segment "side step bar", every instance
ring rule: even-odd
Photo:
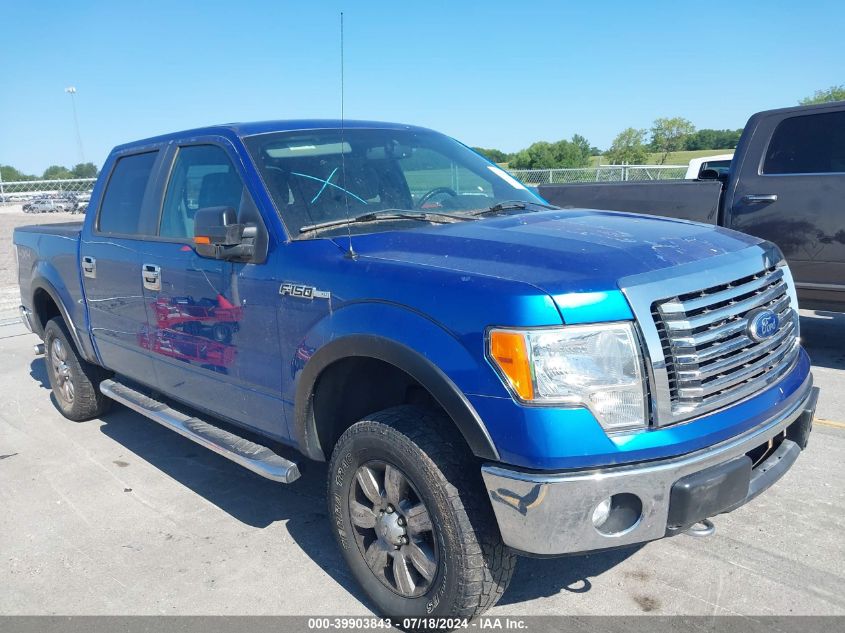
[[[124,384],[108,379],[100,383],[100,391],[106,396],[197,443],[250,470],[265,478],[282,483],[291,483],[300,477],[298,465],[278,455],[266,447],[236,435],[202,420],[185,414]]]

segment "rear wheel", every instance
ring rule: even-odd
[[[212,328],[212,335],[215,341],[225,344],[231,343],[232,339],[232,327],[226,323],[215,323]]]
[[[49,320],[45,328],[45,357],[49,381],[59,409],[66,418],[76,421],[81,421],[100,416],[109,408],[111,401],[99,392],[99,383],[110,376],[109,372],[98,366],[87,362],[79,355],[61,318],[57,317]]]
[[[497,602],[510,581],[516,558],[503,544],[481,480],[479,466],[450,422],[433,411],[404,405],[377,413],[351,426],[336,443],[331,461],[328,495],[335,535],[354,576],[385,616],[399,616],[472,618]]]

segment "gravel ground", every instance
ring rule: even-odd
[[[17,227],[26,225],[55,223],[81,220],[81,216],[68,213],[40,214],[27,214],[23,212],[21,205],[0,205],[0,321],[16,317],[18,307],[20,303],[19,299],[16,261],[12,239],[13,230]]]

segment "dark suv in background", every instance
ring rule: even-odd
[[[770,110],[754,114],[746,125],[728,171],[709,170],[702,173],[697,181],[594,183],[540,186],[540,194],[551,203],[564,207],[582,207],[647,213],[717,224],[774,242],[781,248],[792,269],[802,307],[845,311],[845,141],[845,100],[835,103]]]

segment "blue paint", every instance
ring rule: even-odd
[[[30,308],[36,282],[49,281],[70,313],[89,357],[189,404],[294,446],[299,438],[297,387],[312,357],[332,340],[363,335],[380,336],[403,346],[435,366],[461,392],[482,421],[504,462],[529,468],[554,469],[609,465],[665,457],[697,450],[735,436],[791,405],[810,370],[806,353],[786,378],[746,401],[686,423],[645,432],[608,436],[586,408],[523,406],[514,401],[485,356],[485,332],[493,326],[536,327],[629,320],[634,317],[617,283],[621,277],[673,267],[748,248],[756,239],[705,225],[579,209],[522,212],[445,225],[356,227],[353,258],[347,256],[345,239],[289,239],[276,207],[245,146],[243,136],[290,130],[306,130],[340,126],[337,121],[286,121],[219,126],[166,135],[117,147],[106,161],[81,232],[16,231],[15,242],[22,249],[21,291]],[[142,149],[161,151],[156,184],[161,190],[179,143],[212,143],[224,148],[266,225],[269,238],[268,260],[258,265],[199,259],[188,239],[164,241],[97,236],[93,224],[108,174],[120,156]],[[162,266],[162,291],[141,289],[140,265],[153,262]],[[323,298],[297,299],[278,293],[283,282],[306,284],[326,293]],[[99,259],[97,285],[79,275],[79,257],[92,254]],[[400,125],[347,120],[346,128],[423,129]],[[333,184],[329,175],[316,197]]]
[[[633,314],[627,301],[622,292],[617,290],[579,293],[572,293],[556,295],[553,298],[561,312],[564,322],[568,324],[592,323],[627,320],[633,320]]]
[[[810,371],[809,357],[802,351],[797,365],[781,382],[738,404],[688,422],[643,432],[631,432],[608,437],[588,410],[583,408],[568,409],[520,405],[509,398],[473,395],[469,399],[485,421],[498,446],[503,460],[524,467],[550,470],[588,468],[669,457],[702,449],[740,434],[790,408],[801,395],[800,390]]]

